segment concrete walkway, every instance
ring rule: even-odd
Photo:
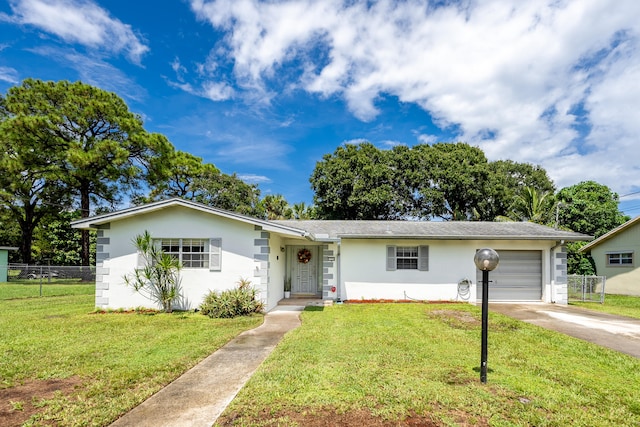
[[[258,367],[272,351],[286,333],[300,325],[300,313],[305,306],[289,305],[278,307],[265,315],[264,323],[255,329],[244,332],[154,395],[113,423],[113,427],[133,426],[140,427],[148,426],[159,427],[168,426],[210,427],[216,420]]]
[[[566,306],[554,304],[511,304],[489,303],[489,312],[494,311],[530,323],[559,332],[627,354],[635,357],[640,358],[640,319],[631,318],[604,313],[573,306]]]

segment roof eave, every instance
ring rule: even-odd
[[[634,225],[640,221],[640,216],[632,219],[611,230],[588,244],[580,248],[579,252],[586,252],[601,244],[620,233],[626,229]]]
[[[83,229],[95,229],[102,225],[116,221],[132,217],[139,214],[156,212],[174,206],[183,206],[203,212],[260,226],[263,230],[297,237],[310,238],[309,233],[303,230],[288,226],[276,224],[271,222],[212,207],[195,202],[178,198],[174,198],[145,205],[133,207],[119,211],[88,218],[77,220],[71,223],[72,228]]]
[[[467,235],[463,236],[449,235],[410,235],[388,234],[381,235],[379,234],[370,234],[366,235],[360,234],[340,234],[339,237],[345,239],[393,239],[416,240],[515,240],[529,240],[552,241],[564,240],[565,241],[579,241],[592,240],[593,236],[541,236],[521,235],[507,236],[485,235]]]

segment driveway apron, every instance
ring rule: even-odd
[[[286,333],[300,325],[300,311],[305,307],[290,306],[277,309],[266,314],[262,325],[252,330],[245,331],[170,384],[113,423],[112,427],[135,426],[151,426],[155,427],[170,426],[208,427],[212,425],[258,367],[277,345]]]
[[[523,304],[489,303],[489,311],[496,312],[530,323],[618,351],[635,357],[640,358],[640,319],[636,319],[588,310],[576,307],[551,304]]]

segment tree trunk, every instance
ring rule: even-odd
[[[83,266],[90,266],[90,232],[87,230],[81,230],[81,261]],[[81,205],[81,217],[85,218],[89,217],[90,211],[90,201],[88,185],[82,184],[80,189]]]
[[[34,211],[35,207],[28,202],[24,202],[24,218],[19,219],[21,232],[21,237],[20,250],[22,262],[28,264],[32,263],[32,252],[33,232],[35,228],[35,216]]]
[[[32,255],[31,255],[33,235],[33,229],[30,225],[26,227],[22,228],[22,237],[20,245],[20,250],[22,261],[23,263],[30,264],[32,261]]]

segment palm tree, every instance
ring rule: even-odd
[[[546,191],[542,191],[532,187],[525,187],[522,192],[515,196],[514,202],[511,207],[511,212],[509,216],[516,220],[527,221],[543,224],[548,223],[552,215],[553,199],[553,195]]]
[[[294,219],[298,219],[303,220],[311,219],[313,207],[307,206],[304,201],[293,205],[293,215]]]
[[[261,204],[265,212],[265,216],[268,220],[291,219],[293,218],[293,211],[286,200],[283,195],[279,194],[269,194],[262,199]]]

